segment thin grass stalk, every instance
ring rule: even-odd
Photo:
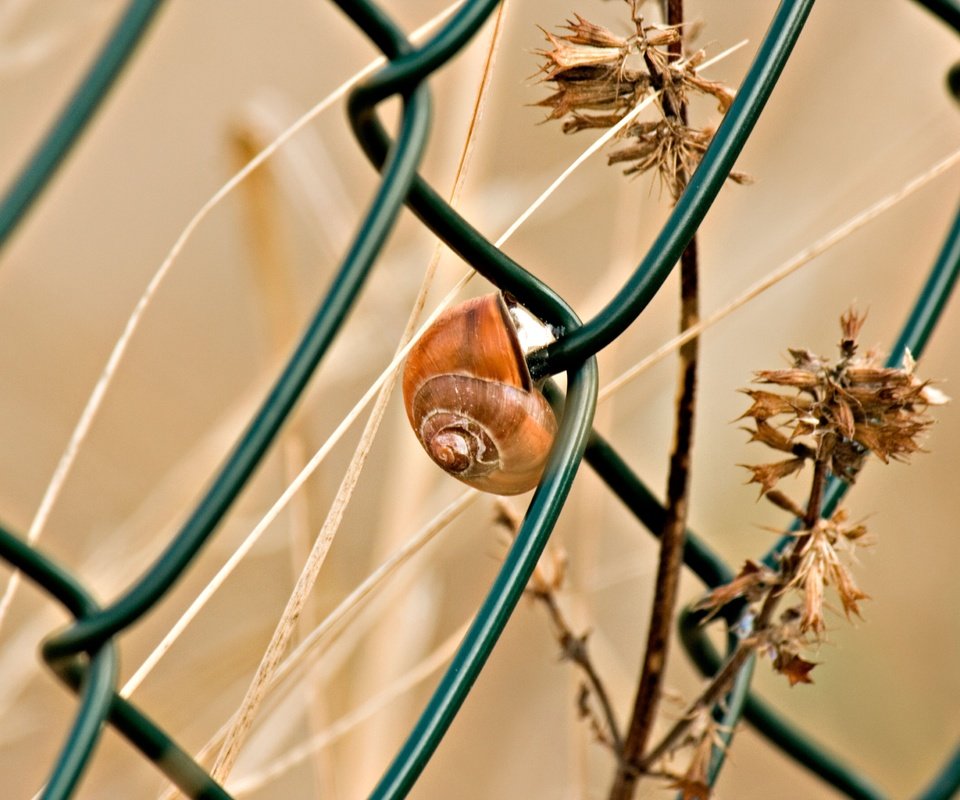
[[[469,623],[465,623],[416,664],[357,707],[342,716],[317,734],[280,757],[261,771],[237,780],[230,785],[231,794],[235,797],[241,797],[261,788],[304,761],[315,756],[374,716],[385,707],[410,691],[435,673],[449,662],[463,637]]]
[[[287,657],[271,676],[267,688],[268,692],[298,677],[309,663],[313,663],[337,641],[348,627],[353,628],[357,616],[405,565],[439,535],[464,511],[480,497],[479,492],[471,489],[463,492],[384,561],[347,595]],[[223,742],[236,717],[235,712],[196,754],[197,761],[206,761],[216,747]],[[160,795],[160,800],[169,800],[176,794],[172,789]]]
[[[244,740],[252,725],[254,716],[266,692],[272,673],[276,671],[290,638],[293,625],[299,616],[337,532],[381,423],[398,375],[395,371],[383,385],[329,512],[304,568],[232,725],[228,731],[212,771],[213,777],[222,782],[230,772]],[[477,122],[488,95],[496,49],[501,37],[504,8],[502,4],[489,46],[488,56],[478,89],[471,125],[463,148],[449,202],[455,206],[459,201],[477,132]],[[433,282],[442,246],[438,243],[427,269],[397,348],[398,352],[412,339]]]
[[[272,169],[257,170],[245,183],[239,198],[246,216],[256,289],[263,321],[268,359],[281,358],[296,334],[293,310],[296,298],[295,283],[291,270],[294,263],[280,218],[281,194]],[[296,571],[307,558],[310,548],[309,513],[306,494],[300,491],[291,500],[288,508],[291,568]],[[308,461],[301,422],[295,418],[281,434],[278,446],[284,483],[289,485]],[[240,170],[268,143],[254,124],[248,121],[236,126],[227,142]],[[325,729],[328,713],[323,693],[311,691],[307,711],[309,729],[315,733]],[[325,797],[333,792],[332,774],[333,766],[326,752],[313,762],[316,785]],[[314,606],[308,604],[303,608],[297,624],[299,639],[303,639],[319,622]]]
[[[372,61],[363,69],[349,78],[328,95],[302,115],[215,192],[190,219],[149,281],[120,334],[74,428],[46,489],[28,531],[27,540],[32,543],[39,538],[60,495],[82,447],[103,404],[106,394],[146,312],[175,262],[194,233],[212,211],[260,166],[309,123],[343,97],[358,83],[381,67],[387,61],[381,57]],[[420,40],[437,27],[460,6],[454,2],[411,34],[413,40]],[[15,572],[8,582],[0,599],[0,628],[21,580]]]
[[[956,150],[893,192],[883,197],[838,225],[806,248],[753,284],[736,297],[701,321],[669,340],[656,350],[609,382],[601,390],[598,401],[602,402],[664,358],[738,310],[871,222],[960,163],[960,150]]]

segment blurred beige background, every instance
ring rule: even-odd
[[[367,42],[332,5],[312,0],[169,2],[80,145],[1,257],[0,293],[0,520],[25,532],[104,363],[143,289],[192,215],[248,157],[375,55]],[[102,600],[114,597],[161,551],[232,443],[325,288],[376,185],[376,177],[349,133],[342,100],[294,138],[249,185],[218,206],[192,237],[148,310],[43,535],[43,547],[82,576]],[[960,110],[944,91],[943,76],[960,51],[955,38],[923,9],[905,0],[822,1],[738,165],[756,184],[725,187],[701,231],[703,310],[714,310],[832,228],[953,151],[960,140]],[[912,795],[953,748],[960,728],[957,450],[960,440],[957,409],[948,405],[914,466],[871,464],[848,502],[854,518],[866,518],[876,540],[855,571],[870,600],[854,626],[836,616],[812,686],[789,689],[762,664],[755,682],[764,695],[896,798]],[[789,345],[831,353],[839,315],[852,302],[869,311],[864,343],[891,343],[957,209],[956,168],[705,335],[690,524],[733,564],[766,551],[783,516],[759,504],[736,464],[762,459],[735,424],[752,370],[782,366]],[[233,775],[243,781],[366,702],[421,661],[469,619],[494,575],[500,550],[491,501],[483,499],[415,559],[312,665],[311,675],[265,709]],[[412,795],[419,798],[602,798],[612,775],[612,761],[575,716],[577,676],[561,662],[542,610],[523,602],[460,716]],[[198,750],[239,703],[360,435],[356,425],[134,697],[190,750]],[[121,640],[126,679],[389,361],[434,243],[425,229],[405,215],[346,326],[274,452],[175,593]],[[542,34],[576,13],[626,31],[620,3],[512,3],[461,207],[493,239],[589,144],[592,134],[566,138],[531,105],[548,91],[534,79]],[[666,203],[649,179],[626,179],[594,157],[512,238],[507,251],[558,289],[585,318],[597,312],[635,266],[666,216]],[[646,534],[585,470],[556,531],[572,565],[563,606],[590,642],[623,719],[632,696],[651,595],[654,550]],[[0,15],[0,186],[8,184],[125,5],[115,0],[2,0]],[[381,561],[461,492],[419,452],[395,397],[304,618],[305,632]],[[0,632],[0,765],[5,797],[28,798],[40,787],[76,706],[38,662],[38,642],[66,619],[39,591],[24,586]],[[360,798],[369,792],[421,709],[439,673],[435,672],[316,754],[245,797]],[[597,424],[658,493],[664,483],[675,369],[667,359],[600,408]],[[450,187],[489,38],[489,29],[432,81],[436,117],[423,171],[443,194]],[[718,797],[796,800],[837,796],[744,728],[737,737]],[[749,40],[708,75],[737,85],[775,7],[750,0],[688,0],[689,16],[706,24],[698,42],[712,54]],[[108,732],[77,797],[155,797],[164,784],[150,765]],[[673,335],[677,288],[671,280],[639,321],[601,357],[601,379],[607,381]],[[919,368],[956,395],[958,320],[954,301]],[[443,8],[440,2],[384,2],[409,31]],[[699,681],[675,648],[669,687],[690,698]],[[432,298],[439,298],[464,270],[447,254]],[[258,251],[253,218],[274,233],[273,250]],[[669,796],[649,781],[640,797]],[[717,121],[708,105],[696,110],[702,123]],[[690,577],[683,596],[696,598],[701,585]]]

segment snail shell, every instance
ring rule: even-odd
[[[497,494],[518,494],[533,488],[539,480],[558,428],[551,406],[531,381],[517,327],[503,295],[493,294],[469,300],[442,313],[411,351],[404,370],[403,393],[408,418],[424,449],[442,469],[472,487]]]

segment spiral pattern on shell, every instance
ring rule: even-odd
[[[442,314],[410,353],[404,372],[403,387],[406,412],[421,444],[435,462],[453,476],[478,489],[499,494],[517,494],[533,488],[539,480],[558,425],[548,402],[532,384],[509,312],[501,295],[491,295],[470,300]]]

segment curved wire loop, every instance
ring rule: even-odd
[[[103,722],[108,721],[190,797],[208,800],[229,800],[229,795],[170,737],[132,704],[120,698],[116,690],[118,660],[116,642],[110,641],[83,655],[56,659],[45,657],[58,678],[80,695],[80,705],[61,751],[51,770],[50,777],[41,794],[42,800],[60,800],[72,794],[90,760],[103,728]],[[98,612],[99,607],[87,590],[65,570],[36,549],[0,526],[0,556],[60,602],[74,618],[80,619]]]

